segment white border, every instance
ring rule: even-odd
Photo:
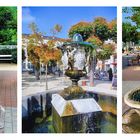
[[[129,134],[122,134],[122,54],[121,56],[122,48],[122,25],[121,27],[122,19],[122,7],[127,6],[140,6],[140,4],[139,0],[1,0],[0,2],[0,6],[18,6],[18,77],[18,87],[17,92],[18,90],[18,133],[16,134],[0,134],[0,140],[11,140],[9,139],[20,140],[31,139],[38,140],[57,139],[65,140],[68,139],[84,139],[82,140],[89,139],[98,139],[96,140],[105,139],[117,139],[115,140],[122,139],[127,139],[127,140],[131,139],[131,140],[136,138],[136,136],[137,136],[137,139],[140,138],[140,135],[137,134],[135,135]],[[117,109],[118,123],[117,122],[118,133],[116,134],[66,134],[21,134],[21,100],[22,96],[21,87],[21,51],[22,41],[21,37],[22,27],[21,23],[22,19],[21,15],[22,11],[21,7],[23,6],[117,6],[117,44],[118,50],[117,48],[118,56],[118,89],[117,93],[118,97]]]

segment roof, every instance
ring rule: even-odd
[[[61,39],[56,37],[50,36],[43,36],[43,38],[49,40],[53,40],[54,39],[58,40]],[[30,36],[32,34],[22,34],[23,38],[24,36],[25,38]]]

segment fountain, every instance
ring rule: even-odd
[[[130,107],[123,115],[123,131],[126,133],[140,133],[140,124],[139,126],[140,122],[140,88],[135,88],[137,89],[134,89],[130,91],[126,94],[125,94],[124,98],[124,102]]]
[[[86,97],[86,94],[84,90],[78,85],[78,81],[79,81],[81,77],[85,76],[86,73],[84,71],[86,63],[88,63],[90,49],[94,49],[91,43],[83,42],[82,36],[79,34],[75,34],[73,38],[73,41],[69,43],[65,43],[58,47],[62,50],[63,55],[62,57],[62,61],[64,65],[65,70],[65,75],[69,77],[70,77],[71,81],[72,81],[72,85],[67,88],[66,88],[59,94],[54,94],[52,97],[52,119],[54,128],[56,132],[66,133],[87,132],[100,132],[100,130],[97,126],[98,120],[94,119],[99,115],[102,110],[101,108],[96,101],[92,98],[90,98]],[[93,125],[90,128],[89,125]]]
[[[85,68],[89,63],[91,49],[97,49],[89,43],[83,41],[81,35],[77,34],[73,37],[73,42],[67,42],[63,44],[59,44],[58,48],[62,50],[62,60],[65,71],[65,75],[69,77],[72,81],[72,85],[62,90],[61,89],[56,93],[48,91],[43,94],[37,94],[35,98],[31,97],[28,97],[23,100],[23,105],[22,132],[25,133],[114,133],[117,131],[116,128],[117,123],[116,122],[117,118],[116,115],[117,111],[116,106],[117,101],[116,97],[104,94],[98,94],[96,90],[96,92],[92,92],[83,90],[84,89],[77,84],[80,78],[86,75]],[[32,99],[36,99],[36,102],[32,102]],[[41,110],[41,116],[38,110],[42,109]]]

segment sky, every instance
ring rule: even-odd
[[[131,11],[127,13],[122,13],[122,21],[124,22],[128,22],[132,24],[133,25],[137,25],[130,19],[125,17],[131,17],[132,15]],[[128,7],[126,8],[130,8],[132,7]],[[124,8],[125,8],[125,7],[124,6]]]
[[[58,34],[57,37],[64,38],[68,38],[68,32],[71,26],[81,21],[91,22],[96,17],[103,17],[107,19],[107,21],[110,21],[116,18],[117,16],[117,8],[115,7],[23,7],[22,12],[22,30],[23,34],[30,34],[31,32],[29,28],[28,27],[30,23],[35,22],[37,25],[40,31],[41,32],[45,34],[47,36],[51,36],[51,32],[49,31],[55,26],[53,25],[59,24],[62,26],[62,30],[61,33]]]
[[[125,18],[132,15],[131,12],[126,13],[122,12],[122,21],[125,22],[132,22],[130,21],[132,20]],[[130,8],[132,7],[128,7],[126,8]],[[123,8],[125,8],[124,6]]]

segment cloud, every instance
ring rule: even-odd
[[[22,11],[22,19],[23,23],[28,23],[35,22],[36,18],[35,17],[31,15],[31,12],[29,8],[23,8]]]

